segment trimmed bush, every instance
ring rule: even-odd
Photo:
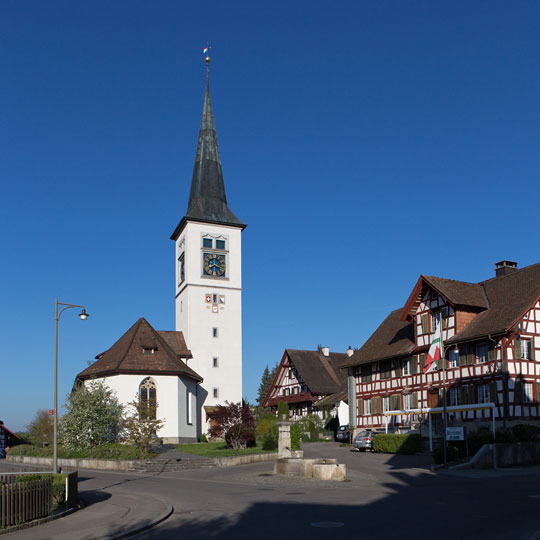
[[[468,438],[469,455],[474,456],[480,449],[484,444],[491,444],[495,442],[492,432],[485,429],[481,429],[479,430],[470,432]]]
[[[526,424],[518,424],[512,427],[512,431],[517,441],[522,442],[533,442],[539,439],[540,432],[540,428],[534,425]]]
[[[372,447],[373,451],[379,453],[389,453],[414,454],[421,450],[422,443],[420,435],[414,434],[377,434],[373,436]]]
[[[298,424],[294,424],[290,426],[291,448],[291,450],[299,450],[300,448],[301,436],[301,428]]]
[[[517,440],[512,430],[513,429],[501,427],[496,430],[495,441],[497,443],[513,443]]]
[[[207,443],[208,441],[206,436],[203,432],[203,434],[201,434],[199,438],[199,442],[203,443]]]
[[[64,505],[66,498],[66,493],[65,489],[66,485],[66,479],[67,475],[63,474],[54,474],[43,474],[21,475],[16,478],[16,483],[22,483],[31,482],[37,480],[43,480],[52,477],[53,481],[52,488],[52,493],[53,507],[55,508],[61,505]]]
[[[269,427],[264,433],[262,437],[262,449],[266,451],[270,451],[278,449],[278,429],[275,424]]]

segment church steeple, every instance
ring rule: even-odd
[[[212,105],[210,96],[209,77],[209,63],[210,59],[207,55],[206,60],[207,65],[206,86],[202,116],[198,140],[187,213],[173,234],[173,238],[187,219],[237,226],[243,228],[247,226],[228,209],[222,170]]]

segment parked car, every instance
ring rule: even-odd
[[[377,433],[368,429],[364,431],[360,431],[356,436],[353,442],[353,447],[360,451],[366,451],[372,449],[372,444],[373,436]]]
[[[340,425],[336,433],[336,437],[335,438],[337,442],[344,442],[348,443],[350,440],[350,434],[349,425]]]

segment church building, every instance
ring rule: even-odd
[[[194,441],[209,428],[209,415],[218,404],[237,403],[242,400],[242,329],[241,234],[246,225],[228,208],[209,88],[209,56],[206,60],[206,89],[187,211],[173,232],[175,269],[174,287],[176,322],[176,331],[156,331],[144,318],[140,318],[110,349],[98,355],[94,363],[76,376],[76,383],[84,383],[90,380],[103,380],[116,394],[121,403],[126,404],[136,399],[148,405],[157,404],[156,417],[165,421],[158,434],[165,442],[172,443]]]

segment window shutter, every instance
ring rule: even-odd
[[[399,394],[395,394],[391,396],[391,401],[390,399],[391,405],[391,410],[400,410],[401,408],[401,397]]]
[[[464,385],[459,388],[459,403],[463,405],[468,403],[468,397],[467,386]]]
[[[417,409],[418,407],[418,394],[417,392],[413,392],[411,398],[411,404],[413,409]]]
[[[420,367],[420,371],[423,372],[424,367],[426,358],[426,354],[425,353],[421,353],[419,356]]]
[[[443,358],[439,358],[441,359],[436,360],[436,365],[438,370],[441,370],[443,367]]]
[[[363,414],[363,401],[362,399],[358,399],[357,402],[357,416],[362,416]]]
[[[474,361],[472,351],[472,346],[470,345],[464,345],[460,348],[459,352],[460,358],[464,359],[463,360],[462,365],[469,365],[473,364]]]
[[[376,396],[371,399],[371,409],[373,414],[380,414],[381,412],[381,398],[380,396]]]
[[[520,380],[516,380],[515,384],[514,393],[514,402],[522,402],[523,400],[523,382]]]
[[[475,386],[471,384],[472,385],[468,385],[468,403],[471,404],[475,403],[476,402],[475,395]]]
[[[495,361],[496,359],[496,351],[495,344],[492,342],[490,342],[489,347],[488,356],[488,360],[491,361]]]
[[[521,349],[521,341],[520,339],[516,337],[514,340],[514,359],[520,359],[522,358]]]
[[[410,359],[410,373],[412,374],[416,374],[417,372],[417,357],[416,355],[412,355]]]
[[[442,328],[443,330],[447,329],[448,323],[448,319],[447,321],[448,315],[447,309],[443,309],[442,311],[441,309],[441,314]]]
[[[424,314],[421,316],[421,320],[422,334],[426,334],[429,333],[429,316],[428,314]]]
[[[491,381],[489,386],[490,394],[490,401],[493,403],[497,404],[498,402],[497,384],[495,381]]]
[[[401,360],[396,360],[395,363],[395,369],[396,377],[401,377],[402,373]]]
[[[535,401],[536,403],[540,403],[540,382],[536,382],[536,388]]]

